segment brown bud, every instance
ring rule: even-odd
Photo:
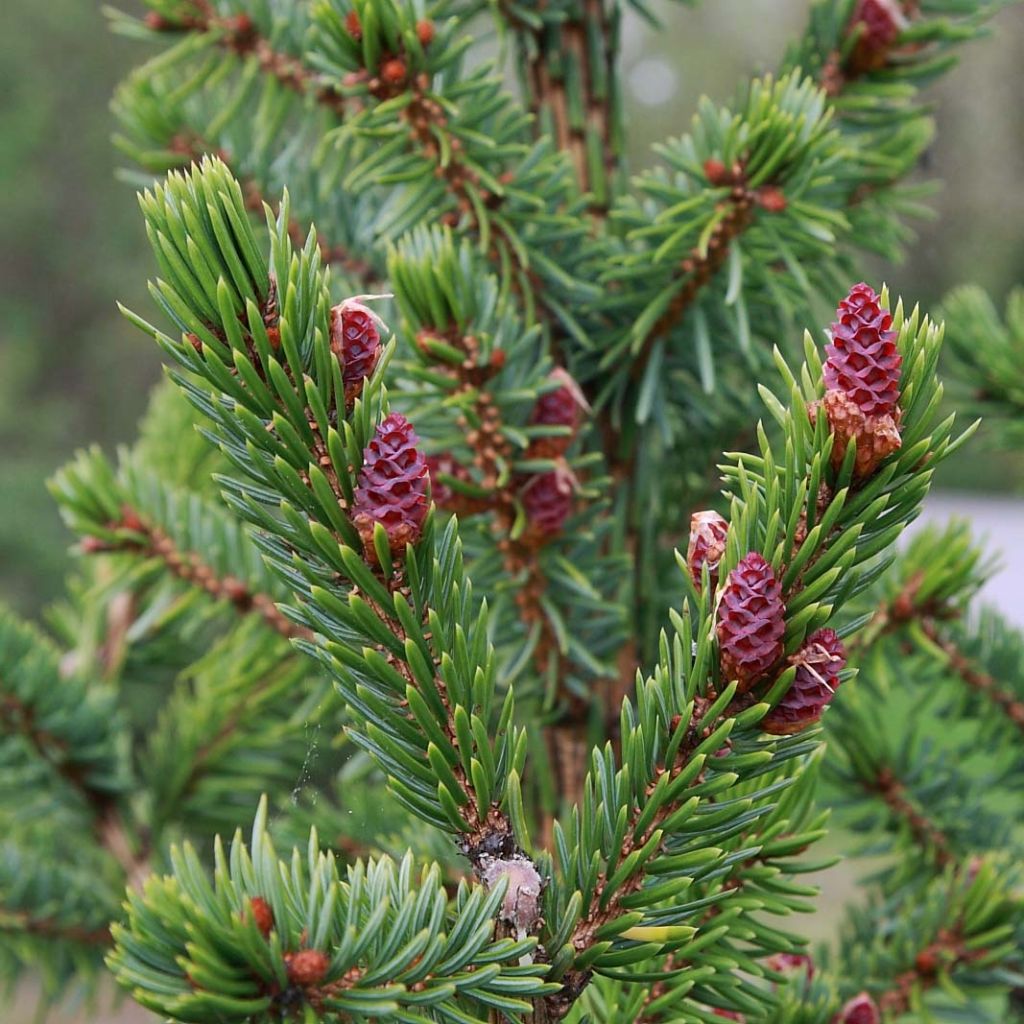
[[[435,37],[435,27],[432,21],[424,19],[417,22],[416,28],[417,36],[421,45],[424,47],[428,47]]]
[[[301,986],[316,986],[325,978],[330,965],[330,958],[320,950],[305,949],[294,953],[285,954],[285,960],[288,977],[293,984]]]
[[[713,158],[705,161],[703,166],[704,172],[710,184],[717,186],[725,184],[729,181],[729,176],[723,161]]]
[[[259,930],[264,937],[268,937],[274,926],[274,917],[273,912],[268,903],[261,897],[252,897],[249,902],[249,909],[253,920]]]
[[[156,11],[148,11],[143,20],[146,27],[153,31],[161,32],[170,31],[179,27],[173,22]]]
[[[251,42],[254,36],[255,27],[250,17],[245,14],[239,14],[225,20],[225,25],[233,37],[233,42],[237,45]]]
[[[358,41],[362,39],[362,29],[358,13],[354,10],[350,10],[345,17],[345,26],[347,31],[352,38]]]
[[[380,69],[380,76],[383,81],[391,85],[399,85],[405,82],[407,74],[407,68],[405,62],[399,58],[392,58],[383,62]]]
[[[122,528],[139,532],[144,531],[144,525],[139,515],[131,506],[126,505],[121,508],[121,519],[118,525]]]
[[[787,201],[785,196],[781,189],[775,186],[762,186],[757,192],[755,196],[757,203],[766,211],[772,213],[779,213],[784,211],[787,206]]]

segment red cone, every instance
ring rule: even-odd
[[[691,517],[689,540],[687,551],[687,564],[691,577],[699,589],[702,582],[702,569],[707,564],[712,588],[716,587],[718,575],[718,565],[724,553],[729,523],[718,512],[708,510],[694,513]]]
[[[717,632],[720,648],[721,671],[724,681],[739,680],[739,693],[744,693],[773,667],[783,653],[782,638],[785,629],[784,608],[780,586],[772,570],[761,554],[753,552],[744,557],[730,574],[719,603]]]
[[[411,425],[401,414],[390,414],[377,428],[375,435],[366,449],[353,504],[353,521],[360,533],[367,557],[374,561],[373,537],[375,524],[380,523],[386,531],[391,551],[403,551],[406,544],[417,542],[428,508],[427,490],[429,477],[426,459],[416,446],[418,439]]]
[[[837,320],[831,326],[832,343],[826,346],[827,359],[824,366],[824,376],[827,389],[843,391],[867,417],[892,414],[899,398],[900,373],[902,360],[896,345],[896,332],[891,329],[892,319],[890,312],[880,305],[879,296],[866,284],[862,283],[854,286],[837,308]]]
[[[560,426],[569,427],[572,432],[567,435],[550,436],[537,439],[530,445],[530,456],[538,458],[554,458],[565,453],[572,442],[579,424],[581,410],[588,408],[585,398],[575,380],[563,369],[555,369],[550,379],[560,381],[560,386],[539,396],[530,419],[531,425]]]
[[[880,1024],[881,1018],[880,1011],[871,996],[864,992],[850,1000],[844,1005],[834,1019],[833,1024]]]
[[[856,73],[861,73],[879,68],[886,64],[892,45],[908,23],[898,0],[858,0],[849,24],[850,30],[861,29],[861,34],[849,62],[850,70]]]
[[[797,667],[796,675],[788,691],[761,723],[762,730],[774,735],[787,735],[799,732],[818,721],[824,709],[831,701],[840,682],[839,675],[846,663],[846,651],[837,634],[832,629],[822,629],[811,635],[800,650],[790,659]]]
[[[549,536],[559,533],[572,510],[574,490],[571,474],[564,470],[555,470],[550,472],[536,475],[531,477],[522,492],[522,499],[530,529],[541,536]]]
[[[347,300],[331,309],[330,324],[331,349],[341,361],[346,404],[350,405],[361,392],[364,379],[373,373],[380,355],[380,334],[375,315],[357,300]]]

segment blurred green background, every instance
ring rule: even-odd
[[[0,422],[0,597],[29,612],[59,592],[68,541],[45,489],[44,480],[76,447],[95,441],[108,447],[131,436],[149,385],[159,373],[153,346],[136,337],[114,308],[115,298],[145,309],[144,280],[151,266],[132,191],[114,178],[118,159],[109,142],[113,126],[107,103],[116,80],[145,53],[139,45],[109,35],[98,4],[76,0],[6,0],[0,6]],[[953,283],[975,279],[1001,300],[1010,285],[1024,278],[1024,189],[1024,112],[1020,54],[1024,33],[1024,10],[1012,7],[996,18],[992,39],[969,47],[961,68],[932,92],[940,132],[924,173],[946,182],[933,203],[940,219],[921,227],[920,240],[904,267],[885,273],[892,285],[929,305]],[[693,11],[666,2],[670,29],[655,34],[635,20],[626,25],[624,59],[634,169],[647,162],[650,142],[685,130],[700,92],[727,101],[740,76],[771,68],[806,18],[806,0],[717,0]],[[950,471],[958,485],[1000,490],[1015,474],[1008,459],[975,454]]]

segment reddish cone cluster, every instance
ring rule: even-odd
[[[274,915],[268,903],[262,897],[252,897],[249,902],[249,907],[252,919],[263,936],[268,937],[274,926]]]
[[[880,1012],[874,1000],[866,993],[861,993],[846,1003],[835,1017],[833,1024],[880,1024],[881,1018]]]
[[[785,630],[785,611],[780,584],[771,567],[759,552],[751,552],[743,558],[729,576],[719,602],[717,632],[723,681],[738,680],[740,693],[744,693],[767,674],[778,661],[783,652],[782,638]]]
[[[567,469],[557,469],[552,471],[535,475],[530,478],[521,492],[522,501],[530,528],[539,537],[551,536],[560,532],[573,507],[574,479]]]
[[[702,583],[702,570],[707,565],[712,589],[717,585],[718,573],[718,565],[724,553],[729,523],[716,511],[699,511],[691,516],[689,540],[687,551],[687,566],[692,579],[699,589]]]
[[[353,521],[361,536],[367,557],[372,560],[376,557],[373,542],[374,528],[378,523],[384,527],[392,552],[403,551],[407,543],[414,543],[419,539],[428,508],[427,492],[429,479],[427,461],[416,446],[418,439],[410,423],[401,414],[391,414],[378,425],[374,437],[366,448],[353,503]]]
[[[840,683],[839,674],[846,665],[846,651],[837,634],[832,629],[822,629],[811,635],[802,647],[790,660],[797,667],[793,682],[781,700],[763,720],[761,726],[764,731],[774,735],[787,735],[799,732],[818,721],[827,705],[831,702]]]
[[[530,447],[529,456],[539,458],[553,458],[564,454],[572,442],[579,425],[581,411],[588,408],[585,398],[575,380],[564,370],[556,369],[549,379],[560,382],[558,387],[541,395],[538,399],[530,419],[531,425],[560,426],[571,428],[568,435],[546,437],[535,440]]]
[[[361,392],[365,378],[371,375],[377,364],[380,353],[380,335],[377,317],[356,299],[350,299],[331,309],[330,334],[332,350],[341,363],[345,393],[346,404],[350,405]]]
[[[310,949],[306,949],[293,953],[285,953],[285,963],[289,980],[292,984],[305,987],[318,985],[324,980],[330,965],[330,958],[322,951]]]
[[[882,67],[886,64],[893,44],[908,22],[898,0],[858,0],[849,24],[849,31],[859,30],[861,34],[849,61],[849,70],[855,73],[862,73]]]
[[[850,440],[856,440],[855,476],[862,478],[870,476],[885,458],[900,447],[898,400],[902,359],[896,347],[896,332],[891,329],[891,313],[880,304],[879,297],[867,284],[855,285],[837,309],[837,319],[831,329],[832,342],[826,346],[827,358],[823,369],[827,390],[822,402],[811,404],[810,411],[813,418],[820,407],[825,410],[831,430],[835,437],[831,456],[834,469],[841,465]]]

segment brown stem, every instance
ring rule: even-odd
[[[917,622],[923,634],[946,658],[949,668],[971,689],[979,693],[1000,709],[1017,728],[1024,733],[1024,701],[1002,688],[995,678],[978,667],[960,648],[952,638],[942,632],[939,624],[941,620],[956,617],[956,610],[932,601],[919,601],[918,594],[923,576],[919,571],[909,579],[894,599],[876,612],[871,622],[860,633],[855,643],[857,648],[865,648],[881,637],[911,622]]]
[[[694,248],[679,267],[684,282],[666,310],[651,328],[631,369],[631,375],[636,381],[642,377],[657,342],[671,332],[681,321],[702,290],[717,274],[727,259],[731,242],[748,228],[753,221],[754,195],[742,184],[736,184],[723,204],[724,215],[714,230],[704,250]]]
[[[438,503],[458,513],[489,512],[493,517],[493,527],[509,578],[519,580],[516,593],[517,612],[528,634],[538,631],[533,660],[539,674],[546,675],[555,659],[556,694],[563,707],[561,718],[544,729],[549,759],[556,781],[555,790],[569,802],[580,800],[590,742],[588,733],[589,703],[568,693],[564,681],[570,665],[559,649],[557,636],[540,602],[548,584],[541,565],[540,552],[550,537],[527,528],[520,536],[512,536],[517,516],[517,495],[524,483],[523,476],[514,476],[501,485],[502,471],[512,456],[512,447],[503,435],[500,411],[486,387],[487,380],[502,367],[502,359],[480,364],[478,339],[451,328],[444,331],[423,329],[417,339],[421,351],[429,358],[431,340],[439,339],[466,356],[458,366],[442,365],[437,368],[456,382],[458,392],[471,396],[474,423],[461,414],[456,422],[473,451],[473,463],[478,472],[480,486],[490,494],[486,500],[467,499],[454,493]]]
[[[529,59],[525,78],[530,108],[537,115],[544,109],[550,112],[555,143],[572,161],[581,191],[591,194],[590,212],[597,217],[606,216],[610,203],[610,184],[619,171],[620,163],[614,149],[614,104],[611,92],[616,52],[614,33],[602,0],[582,0],[580,15],[534,31],[519,22],[516,27],[531,34],[534,53]],[[593,180],[587,148],[588,134],[600,140],[604,182]],[[561,62],[577,69],[571,82],[563,75],[552,75],[550,64],[553,55]],[[574,125],[571,112],[575,106],[582,110],[583,122]],[[597,55],[592,50],[593,40],[601,40],[601,50]],[[599,82],[603,78],[607,91],[602,96]],[[578,90],[578,96],[570,97],[569,88]],[[595,67],[595,59],[604,65],[601,69]]]
[[[977,667],[960,649],[952,639],[942,635],[934,619],[926,618],[920,624],[922,631],[945,655],[951,668],[967,686],[981,694],[998,707],[1017,728],[1024,733],[1024,702],[1012,694],[1005,691],[994,678]]]
[[[112,524],[112,528],[129,530],[142,537],[107,541],[87,537],[82,548],[88,553],[126,552],[160,560],[171,573],[179,579],[206,592],[216,600],[226,600],[241,614],[256,614],[274,631],[289,639],[313,639],[311,631],[288,620],[277,608],[272,598],[267,595],[249,590],[244,583],[232,576],[219,577],[195,552],[180,552],[171,537],[157,525],[148,522],[132,507],[124,506],[121,520]]]
[[[899,821],[906,823],[915,841],[932,853],[938,867],[944,868],[954,860],[948,836],[921,811],[917,808],[907,795],[906,787],[895,776],[889,768],[882,767],[873,785],[868,786],[869,790],[878,794]]]
[[[66,941],[87,946],[106,947],[110,945],[111,939],[109,927],[90,928],[85,926],[66,924],[55,919],[46,917],[39,918],[22,911],[10,911],[0,908],[0,932],[17,932],[41,937],[52,940]]]

